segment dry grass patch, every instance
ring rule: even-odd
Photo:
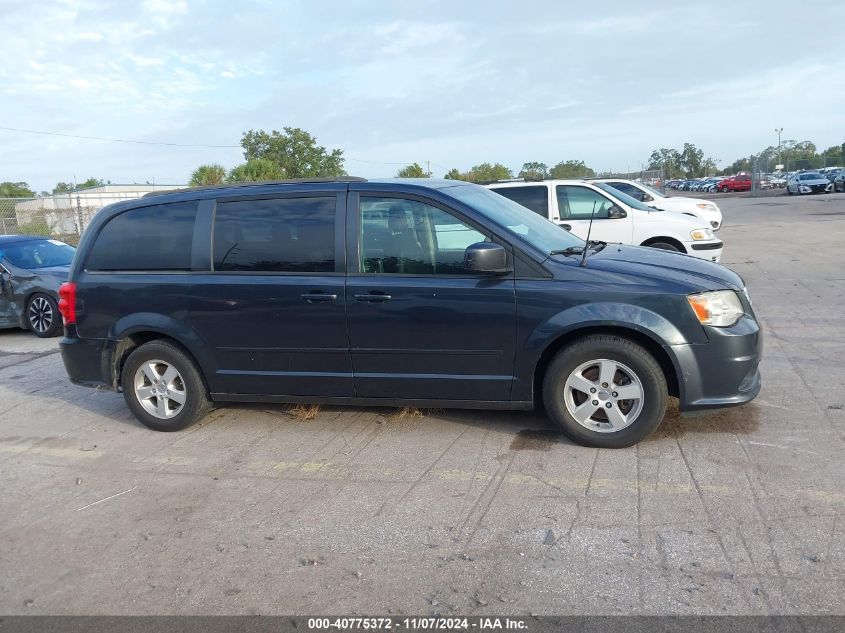
[[[291,416],[300,421],[309,421],[313,419],[317,416],[321,409],[320,404],[296,404],[296,405],[288,409],[286,413]]]
[[[414,407],[402,407],[395,410],[389,417],[389,419],[397,421],[417,419],[421,419],[424,415],[421,409]]]

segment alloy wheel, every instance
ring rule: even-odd
[[[151,360],[143,363],[137,370],[134,377],[134,392],[138,401],[148,413],[160,419],[169,419],[175,417],[183,408],[186,401],[186,389],[184,380],[178,370],[171,364],[161,360]]]
[[[52,325],[55,317],[52,307],[46,298],[39,296],[30,301],[28,313],[28,317],[31,328],[38,333],[43,333],[48,331]]]
[[[614,433],[628,427],[635,422],[642,411],[644,402],[644,389],[641,381],[634,371],[620,362],[608,359],[596,359],[581,364],[571,372],[564,385],[564,403],[571,416],[582,426],[590,430],[602,433]]]

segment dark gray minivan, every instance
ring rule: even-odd
[[[669,395],[678,397],[682,413],[744,404],[759,393],[760,331],[742,278],[723,266],[684,255],[646,248],[583,241],[514,202],[478,185],[448,180],[379,180],[340,178],[211,187],[161,193],[104,207],[83,235],[60,299],[66,332],[59,345],[72,382],[123,391],[128,406],[144,425],[163,432],[183,429],[205,415],[215,401],[315,402],[356,405],[526,409],[543,406],[551,420],[574,441],[596,447],[625,447],[640,441],[661,423]]]

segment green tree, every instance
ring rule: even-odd
[[[100,179],[92,177],[80,183],[74,185],[73,183],[61,182],[57,183],[52,192],[53,195],[102,186],[108,183]]]
[[[518,173],[518,177],[528,180],[535,181],[540,181],[545,179],[549,176],[549,171],[547,165],[541,162],[527,162],[523,164],[521,171]]]
[[[269,133],[262,130],[245,132],[241,140],[245,158],[248,162],[253,159],[268,159],[279,165],[288,178],[327,177],[346,175],[342,150],[335,149],[330,152],[323,146],[318,146],[315,137],[300,128],[284,127],[282,132],[275,130]]]
[[[279,180],[286,177],[283,169],[279,164],[272,160],[265,158],[254,158],[249,160],[245,163],[235,167],[229,172],[227,182],[257,182]]]
[[[403,178],[426,178],[431,176],[423,169],[423,167],[415,162],[414,164],[408,165],[397,171],[396,177]]]
[[[663,169],[665,177],[668,179],[680,175],[681,168],[680,165],[680,154],[677,150],[670,148],[660,148],[653,151],[649,158],[648,169],[651,170]]]
[[[513,178],[513,174],[511,170],[505,166],[499,163],[492,164],[486,162],[473,167],[464,175],[466,180],[476,183],[490,182],[499,180],[503,180]]]
[[[693,144],[689,143],[684,143],[683,149],[679,157],[679,163],[681,168],[688,178],[702,176],[702,165],[704,157],[704,152]]]
[[[8,181],[0,183],[0,197],[8,198],[23,197],[32,197],[35,195],[26,182],[15,182]]]
[[[462,173],[456,168],[452,168],[444,175],[444,179],[461,180],[467,180],[466,176]]]
[[[554,179],[581,178],[595,177],[595,171],[587,166],[584,161],[578,160],[568,160],[566,161],[561,161],[550,170],[550,177]]]
[[[189,185],[193,187],[200,186],[206,186],[222,184],[225,180],[226,176],[226,170],[222,165],[216,164],[204,164],[195,169],[192,174],[189,181]]]

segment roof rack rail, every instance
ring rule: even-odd
[[[244,188],[267,185],[284,184],[320,183],[343,182],[367,182],[366,178],[351,176],[341,176],[337,177],[318,177],[264,181],[232,183],[225,183],[214,185],[208,185],[178,189],[171,189],[146,193],[143,197],[164,195],[189,191],[203,191],[220,189],[239,188]]]
[[[499,183],[522,182],[526,182],[526,178],[509,178],[505,179],[489,180],[481,181],[475,184],[483,185]]]

